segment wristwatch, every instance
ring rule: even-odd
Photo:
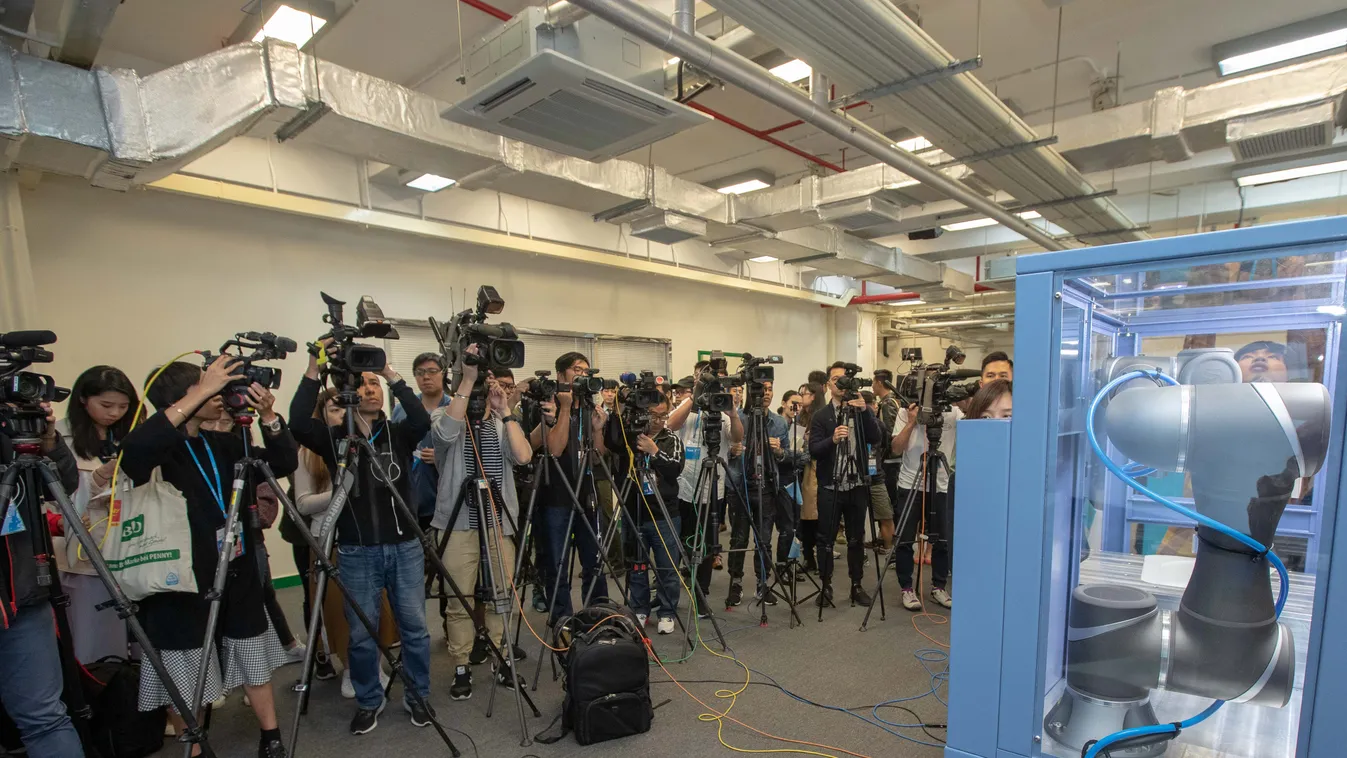
[[[261,426],[267,431],[273,434],[279,433],[282,428],[282,424],[280,416],[278,414],[272,422],[262,422]]]

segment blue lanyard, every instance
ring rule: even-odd
[[[188,450],[204,480],[208,489],[214,498],[222,513],[227,513],[224,502],[222,485],[213,452],[207,440],[203,436],[202,441],[211,463],[215,481],[213,487],[196,453],[192,448],[189,440],[184,441]]]
[[[375,442],[378,438],[387,425],[387,421],[368,439],[371,444]]]

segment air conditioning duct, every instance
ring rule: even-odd
[[[1331,146],[1336,130],[1336,103],[1330,99],[1310,105],[1233,119],[1226,123],[1226,140],[1239,161],[1248,161],[1287,156]]]
[[[707,116],[663,96],[665,81],[665,55],[658,49],[626,35],[600,19],[586,16],[562,27],[548,24],[545,7],[529,7],[482,39],[467,52],[467,87],[471,94],[442,113],[448,119],[587,160],[603,160],[649,144],[710,120]]]
[[[896,249],[858,238],[837,227],[819,225],[779,232],[766,232],[712,243],[712,248],[724,252],[724,257],[740,260],[762,255],[769,255],[785,262],[807,265],[826,273],[878,281],[904,287],[922,284],[938,286],[945,266],[904,255]]]

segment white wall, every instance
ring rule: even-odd
[[[520,326],[671,338],[675,376],[689,373],[699,348],[784,356],[778,375],[783,386],[794,386],[829,361],[827,311],[815,304],[519,254],[488,253],[468,247],[146,190],[118,193],[91,188],[78,181],[47,177],[36,190],[22,193],[38,301],[39,325],[58,333],[57,361],[45,368],[66,387],[88,366],[104,363],[120,367],[139,383],[151,369],[185,351],[216,348],[238,330],[269,330],[303,343],[323,331],[320,289],[349,302],[348,317],[360,295],[372,295],[390,317],[450,316],[450,291],[457,306],[481,284],[493,284],[508,303],[502,318]],[[302,353],[283,362],[287,380],[279,393],[283,407],[306,364]],[[277,538],[275,575],[294,573]]]

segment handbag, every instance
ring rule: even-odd
[[[130,599],[138,600],[160,592],[181,592],[196,593],[198,589],[193,571],[191,537],[186,500],[177,488],[162,479],[161,471],[156,467],[147,483],[122,490],[119,497],[114,497],[109,510],[109,538],[101,550],[112,574]]]

